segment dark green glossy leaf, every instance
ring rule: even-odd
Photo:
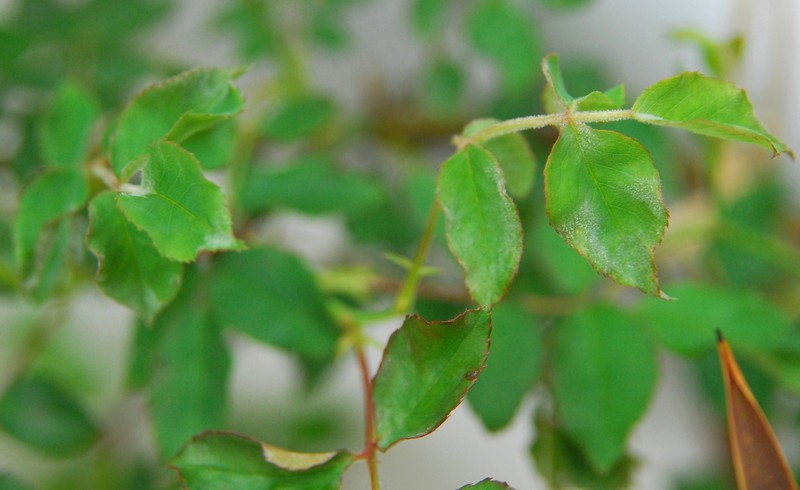
[[[38,241],[43,228],[58,219],[81,208],[87,199],[89,190],[85,177],[80,171],[67,169],[53,169],[38,176],[28,187],[24,192],[21,198],[14,227],[16,257],[24,278],[30,274]]]
[[[678,127],[700,134],[722,138],[758,144],[772,150],[775,155],[784,152],[791,153],[783,143],[765,129],[754,115],[752,105],[745,91],[732,84],[696,73],[686,73],[660,81],[647,89],[641,94],[632,107],[635,119],[645,123]]]
[[[348,452],[316,453],[299,453],[287,451],[238,434],[214,432],[208,432],[193,438],[171,462],[171,466],[178,472],[185,487],[192,490],[226,490],[230,489],[245,490],[286,489],[331,490],[339,489],[343,472],[353,462],[354,456]]]
[[[526,197],[532,190],[538,168],[538,162],[527,140],[519,133],[512,133],[490,139],[480,145],[495,157],[503,172],[506,187],[510,195],[519,199]],[[468,136],[499,121],[492,119],[479,119],[471,122],[464,128],[463,135]]]
[[[475,484],[463,486],[459,490],[471,489],[476,490],[510,489],[513,490],[507,483],[494,480],[487,478]]]
[[[384,352],[382,363],[373,381],[373,398],[376,415],[376,432],[378,449],[385,450],[400,440],[424,436],[436,429],[462,400],[483,368],[489,347],[490,321],[488,312],[482,310],[469,311],[450,322],[428,322],[417,316],[408,316],[402,327],[391,336]]]
[[[449,0],[414,0],[411,13],[412,22],[418,33],[424,37],[432,37],[437,31],[442,30],[446,11],[449,4]]]
[[[240,196],[240,204],[243,210],[253,213],[263,212],[273,208],[290,208],[309,214],[320,214],[336,212],[342,212],[348,215],[357,215],[377,206],[383,198],[381,189],[375,181],[357,173],[337,171],[325,155],[310,155],[285,166],[256,170],[247,178]]]
[[[715,286],[696,284],[683,284],[669,289],[679,299],[673,302],[645,301],[640,305],[640,311],[647,323],[653,326],[666,346],[683,354],[695,354],[715,348],[715,330],[720,329],[732,345],[746,349],[774,349],[781,346],[792,327],[787,315],[772,304],[751,292],[720,288]]]
[[[657,296],[662,295],[657,280],[653,255],[654,249],[660,242],[668,222],[668,214],[661,197],[659,177],[648,151],[634,140],[616,132],[593,129],[580,123],[563,127],[548,159],[545,170],[545,190],[547,198],[547,209],[553,228],[600,272],[621,284],[638,287],[644,292]]]
[[[243,100],[233,81],[243,72],[238,69],[215,69],[197,68],[150,87],[137,96],[121,115],[111,140],[111,162],[115,172],[125,180],[135,171],[140,160],[154,141],[164,138],[179,143],[237,114],[243,108]]]
[[[92,126],[99,113],[99,108],[94,98],[76,83],[67,82],[60,86],[56,92],[43,122],[40,135],[42,156],[48,164],[55,167],[80,168],[86,159]]]
[[[472,44],[477,51],[493,60],[503,74],[504,85],[511,91],[518,91],[525,88],[533,81],[537,71],[537,62],[540,58],[540,43],[536,27],[527,11],[523,10],[514,3],[491,0],[481,0],[470,14],[467,25],[468,35]]]
[[[187,278],[187,283],[179,298],[157,317],[152,327],[156,333],[156,342],[150,355],[149,404],[161,454],[167,456],[173,455],[191,436],[203,430],[218,428],[223,423],[227,396],[227,380],[230,363],[229,354],[219,327],[211,320],[202,294],[195,294],[195,278]]]
[[[277,108],[275,112],[266,122],[264,126],[264,133],[267,137],[282,140],[295,140],[311,136],[330,124],[336,114],[336,107],[329,98],[317,95],[308,95],[288,100]]]
[[[19,379],[7,389],[0,400],[0,425],[7,432],[16,438],[51,456],[64,457],[71,456],[86,450],[99,438],[99,432],[84,407],[68,393],[49,381],[38,377],[27,376]]]
[[[542,341],[536,319],[516,306],[500,304],[492,310],[491,349],[486,362],[487,366],[469,393],[467,398],[472,409],[476,412],[487,429],[493,431],[501,429],[511,422],[522,400],[539,376],[541,371]]]
[[[656,381],[656,368],[655,355],[645,332],[619,311],[608,307],[598,306],[578,313],[568,318],[555,329],[553,360],[553,387],[559,415],[565,429],[574,439],[597,471],[603,473],[610,471],[623,453],[627,436],[635,423],[643,415]]]
[[[222,191],[214,184],[204,178],[197,160],[188,152],[172,142],[162,140],[151,146],[148,160],[142,171],[141,194],[119,194],[117,204],[131,222],[147,233],[161,254],[168,259],[178,261],[193,261],[201,251],[214,251],[238,249],[242,245],[232,235],[231,220]]]
[[[204,169],[209,170],[220,168],[226,164],[230,158],[236,145],[237,126],[234,119],[228,119],[213,127],[198,133],[181,143],[182,146],[196,157]]]
[[[466,272],[466,281],[472,296],[480,305],[492,305],[498,302],[506,292],[516,272],[522,253],[522,232],[516,208],[511,200],[505,193],[502,173],[493,156],[482,148],[470,145],[455,154],[442,165],[438,179],[438,198],[445,215],[448,243],[451,250]]]
[[[114,193],[104,192],[93,199],[90,204],[90,229],[88,237],[88,246],[98,259],[97,282],[107,295],[130,307],[149,322],[161,308],[175,297],[180,287],[183,267],[180,263],[170,261],[161,256],[146,233],[136,228],[122,213],[117,207]]]
[[[423,77],[423,90],[420,103],[425,110],[433,115],[445,117],[452,116],[462,102],[465,85],[465,77],[462,67],[453,61],[445,60],[439,60],[432,65]]]
[[[300,259],[287,253],[267,248],[259,248],[240,253],[224,255],[215,260],[211,285],[211,299],[215,315],[223,325],[233,327],[256,339],[312,358],[327,359],[333,356],[338,335],[337,326],[325,309],[323,296],[318,289],[310,272]]]

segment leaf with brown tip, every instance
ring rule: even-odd
[[[733,463],[739,490],[797,490],[796,483],[770,425],[748,385],[737,364],[729,346],[718,330],[718,348],[725,385],[729,436]]]

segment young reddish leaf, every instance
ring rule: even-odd
[[[155,141],[164,138],[180,143],[195,134],[211,127],[237,114],[243,108],[243,99],[233,82],[243,71],[239,69],[217,69],[200,68],[191,70],[149,87],[136,97],[121,115],[111,140],[111,163],[116,174],[126,180],[135,170],[130,164],[146,153],[150,144]]]
[[[662,239],[668,220],[668,213],[663,203],[658,173],[647,150],[634,140],[617,132],[594,129],[582,124],[572,124],[562,127],[559,138],[550,153],[545,169],[545,189],[547,200],[547,209],[553,228],[597,270],[621,284],[637,287],[646,293],[663,297],[657,281],[653,252]]]
[[[752,105],[745,91],[732,84],[696,73],[685,73],[656,83],[641,94],[632,107],[635,119],[645,123],[678,127],[700,134],[716,137],[758,144],[771,149],[776,156],[783,151],[792,154],[785,145],[766,130],[755,116]]]
[[[521,226],[515,205],[505,192],[503,176],[494,157],[481,147],[469,145],[444,162],[440,170],[438,180],[438,198],[446,218],[446,233],[450,248],[466,272],[466,282],[472,296],[480,305],[493,305],[502,298],[516,273],[522,252],[522,235]]]
[[[177,471],[186,489],[195,490],[260,489],[300,489],[335,490],[339,488],[343,472],[354,461],[354,455],[344,451],[325,453],[301,453],[284,450],[239,434],[220,432],[205,432],[192,439],[171,462],[171,466]]]
[[[495,490],[499,489],[514,490],[508,484],[504,482],[500,482],[489,478],[487,478],[477,483],[464,486],[459,488],[459,490],[464,490],[468,489],[477,490]]]
[[[204,178],[197,160],[188,152],[176,144],[162,139],[150,147],[148,162],[142,170],[142,185],[143,195],[122,193],[118,195],[118,205],[131,222],[148,234],[156,247],[163,256],[174,261],[193,261],[200,252],[239,249],[243,245],[232,236],[232,224],[223,193],[218,186]]]
[[[117,207],[114,193],[104,192],[95,197],[90,203],[90,228],[87,239],[89,248],[98,258],[97,283],[108,296],[130,307],[149,322],[163,306],[174,298],[180,288],[183,266],[179,263],[168,260],[159,253],[146,233],[136,228],[122,213]]]
[[[740,370],[729,346],[718,330],[718,348],[726,393],[729,435],[733,464],[739,489],[744,490],[768,489],[777,490],[797,490],[797,485],[777,440],[765,416]]]
[[[428,322],[417,316],[408,316],[402,327],[392,335],[384,352],[382,363],[373,381],[373,400],[375,404],[377,444],[379,449],[385,450],[401,439],[421,437],[435,430],[462,400],[482,369],[489,349],[490,318],[485,310],[474,310],[448,322]]]
[[[579,446],[598,473],[608,473],[622,457],[627,435],[644,412],[656,382],[656,359],[647,334],[620,311],[606,306],[596,306],[570,316],[555,329],[553,360],[553,386],[558,414],[565,429]]]

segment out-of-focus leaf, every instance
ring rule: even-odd
[[[466,281],[472,296],[480,305],[492,305],[498,302],[509,287],[517,270],[522,251],[522,230],[515,205],[505,192],[502,173],[494,157],[481,147],[469,145],[444,162],[440,170],[438,180],[438,198],[446,218],[446,230],[449,247],[466,272]]]
[[[400,440],[424,436],[436,429],[462,400],[483,368],[489,347],[490,321],[489,314],[482,310],[469,311],[452,321],[428,323],[418,316],[408,316],[402,327],[392,334],[386,347],[380,367],[373,381],[377,446],[384,451]]]
[[[322,155],[310,155],[285,166],[258,170],[254,171],[245,182],[240,197],[241,208],[252,213],[262,212],[273,208],[290,208],[309,214],[321,214],[335,212],[342,212],[347,215],[358,215],[378,205],[383,198],[381,189],[374,180],[353,172],[348,173],[335,170],[328,158]]]
[[[181,143],[181,145],[196,157],[204,169],[209,170],[220,168],[227,163],[233,152],[236,142],[236,136],[237,128],[234,119],[228,119],[213,127],[198,133]]]
[[[239,54],[246,60],[251,61],[272,54],[275,50],[278,44],[274,26],[275,16],[272,10],[271,3],[259,0],[236,0],[225,4],[217,18],[218,26],[221,30],[227,30],[238,39]]]
[[[81,208],[88,197],[89,188],[85,178],[80,171],[69,169],[52,169],[38,176],[28,187],[24,192],[21,198],[14,227],[16,257],[24,278],[31,273],[36,248],[43,228],[58,219]]]
[[[471,489],[476,490],[480,490],[507,489],[514,490],[507,483],[494,480],[487,478],[475,484],[463,486],[459,490]]]
[[[524,89],[533,81],[537,71],[537,62],[540,58],[540,43],[536,27],[528,12],[512,3],[495,0],[481,0],[469,15],[467,26],[469,39],[476,50],[494,61],[502,73],[505,87],[514,92]]]
[[[184,289],[176,300],[156,318],[152,327],[157,332],[150,359],[149,394],[149,404],[161,454],[170,457],[193,435],[203,430],[218,428],[224,422],[228,373],[230,368],[230,357],[219,327],[209,316],[203,295],[196,292],[200,278],[193,276],[187,278]]]
[[[525,258],[530,261],[540,266],[546,274],[547,281],[554,286],[558,292],[575,295],[582,292],[598,281],[600,277],[581,255],[567,244],[548,223],[544,211],[539,220],[527,227]]]
[[[661,240],[668,222],[668,215],[661,196],[659,177],[648,151],[634,140],[616,132],[594,129],[582,124],[573,124],[562,127],[559,137],[551,152],[545,168],[545,187],[548,214],[553,228],[601,273],[624,285],[634,286],[651,295],[663,296],[657,281],[653,252]]]
[[[586,457],[584,453],[568,435],[539,416],[536,420],[536,438],[531,448],[531,455],[540,474],[547,482],[555,488],[589,488],[595,490],[618,490],[624,488],[630,488],[632,474],[636,467],[636,463],[630,456],[625,455],[609,470],[605,472],[598,472]]]
[[[769,423],[749,388],[726,341],[719,335],[718,347],[727,397],[728,428],[733,464],[739,488],[746,489],[754,489],[797,490],[797,484]]]
[[[759,144],[772,150],[774,155],[784,152],[791,153],[784,143],[768,132],[754,115],[752,105],[745,91],[732,84],[696,73],[685,73],[680,75],[660,81],[647,89],[641,94],[632,107],[635,119],[645,123],[677,127],[708,136]]]
[[[548,7],[560,9],[569,9],[578,8],[583,6],[591,2],[593,0],[538,0],[539,2]]]
[[[484,142],[480,145],[495,157],[503,172],[506,187],[510,195],[519,199],[526,197],[532,190],[538,168],[538,162],[526,139],[520,133],[503,135]],[[467,137],[499,121],[492,119],[480,119],[470,122],[464,129],[463,136]]]
[[[266,121],[263,129],[266,137],[281,140],[292,140],[301,139],[313,135],[331,123],[336,114],[336,108],[333,102],[327,97],[316,95],[308,95],[288,100],[278,107],[272,115]]]
[[[740,61],[743,52],[744,44],[744,40],[742,36],[735,36],[726,42],[717,42],[706,35],[698,31],[689,29],[682,29],[670,33],[673,40],[694,44],[700,49],[705,63],[712,75],[718,78],[726,79]]]
[[[423,90],[420,103],[425,110],[434,115],[441,116],[451,116],[458,108],[463,98],[465,83],[463,70],[461,66],[452,61],[446,60],[439,60],[431,66],[424,76],[423,83]]]
[[[11,475],[7,473],[0,473],[0,490],[33,490],[33,487],[27,484]]]
[[[324,299],[307,267],[295,256],[271,248],[259,248],[239,253],[220,256],[214,263],[211,285],[211,300],[216,318],[225,326],[231,326],[258,340],[298,353],[305,357],[327,360],[333,356],[338,336],[337,325],[325,308]]]
[[[516,306],[500,304],[492,310],[492,322],[491,347],[486,363],[487,366],[469,393],[467,398],[472,409],[476,412],[486,428],[492,432],[501,429],[510,423],[522,400],[539,376],[541,371],[542,341],[536,319]]]
[[[411,18],[413,24],[419,34],[424,37],[432,37],[436,31],[442,29],[445,18],[446,11],[449,4],[449,0],[414,0],[412,5]]]
[[[171,466],[178,472],[186,488],[194,490],[259,489],[297,489],[334,490],[339,489],[343,472],[353,462],[354,456],[345,451],[326,453],[300,453],[284,450],[238,434],[215,432],[206,432],[192,439],[171,462]]]
[[[117,196],[117,204],[130,221],[146,232],[162,255],[173,261],[193,261],[201,251],[236,250],[242,246],[232,234],[231,218],[222,192],[219,187],[204,178],[197,160],[188,152],[172,142],[161,140],[151,146],[148,160],[142,171],[142,195],[121,193]]]
[[[61,85],[56,92],[41,127],[40,138],[42,155],[48,164],[55,167],[80,168],[86,159],[92,126],[99,113],[99,108],[94,98],[79,85],[72,82],[68,82]]]
[[[69,255],[73,245],[72,220],[64,219],[43,228],[36,248],[33,268],[23,284],[23,289],[38,301],[43,301],[50,297],[55,291],[66,286],[68,278],[67,270]]]
[[[716,329],[721,329],[729,340],[735,345],[752,349],[774,349],[780,346],[791,328],[788,317],[773,305],[753,293],[699,284],[684,284],[669,288],[670,292],[674,294],[678,300],[669,302],[647,299],[640,305],[640,312],[647,323],[653,327],[666,346],[680,353],[689,355],[696,354],[711,348],[710,338],[712,338]]]
[[[114,193],[105,192],[93,198],[90,204],[90,231],[87,239],[89,248],[98,258],[97,283],[107,295],[130,307],[149,322],[165,304],[174,298],[180,288],[183,266],[179,263],[168,260],[159,253],[146,233],[136,228],[122,213],[117,207]]]
[[[49,455],[59,457],[71,456],[86,450],[99,438],[99,432],[86,410],[73,396],[47,380],[30,375],[19,379],[5,392],[0,400],[0,425],[7,433]]]
[[[580,312],[568,318],[555,329],[553,360],[553,386],[559,417],[567,431],[581,448],[598,473],[610,472],[622,455],[628,433],[644,412],[655,385],[656,377],[655,356],[646,333],[619,311],[605,306],[598,306]]]
[[[111,139],[111,161],[114,171],[125,180],[137,170],[143,156],[154,141],[164,138],[179,143],[232,117],[242,110],[243,99],[233,81],[242,73],[242,69],[215,69],[197,68],[151,86],[138,95],[121,115]]]

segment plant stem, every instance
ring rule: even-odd
[[[407,313],[415,301],[417,288],[420,278],[420,273],[426,257],[439,215],[439,208],[438,201],[434,200],[429,212],[425,228],[418,249],[411,267],[408,272],[402,289],[397,298],[394,309],[396,313],[401,314]]]
[[[370,377],[370,373],[363,347],[356,343],[355,350],[361,372],[364,389],[365,425],[365,446],[361,456],[366,457],[372,490],[380,490],[380,480],[378,472],[376,453],[375,426],[375,412],[372,393],[372,382]]]
[[[525,130],[542,128],[546,126],[559,126],[573,122],[592,123],[610,122],[635,118],[635,113],[631,110],[610,110],[606,111],[598,111],[572,112],[568,111],[561,113],[520,117],[496,123],[481,130],[468,137],[456,136],[453,141],[457,148],[461,149],[469,144],[478,144],[496,137]]]

